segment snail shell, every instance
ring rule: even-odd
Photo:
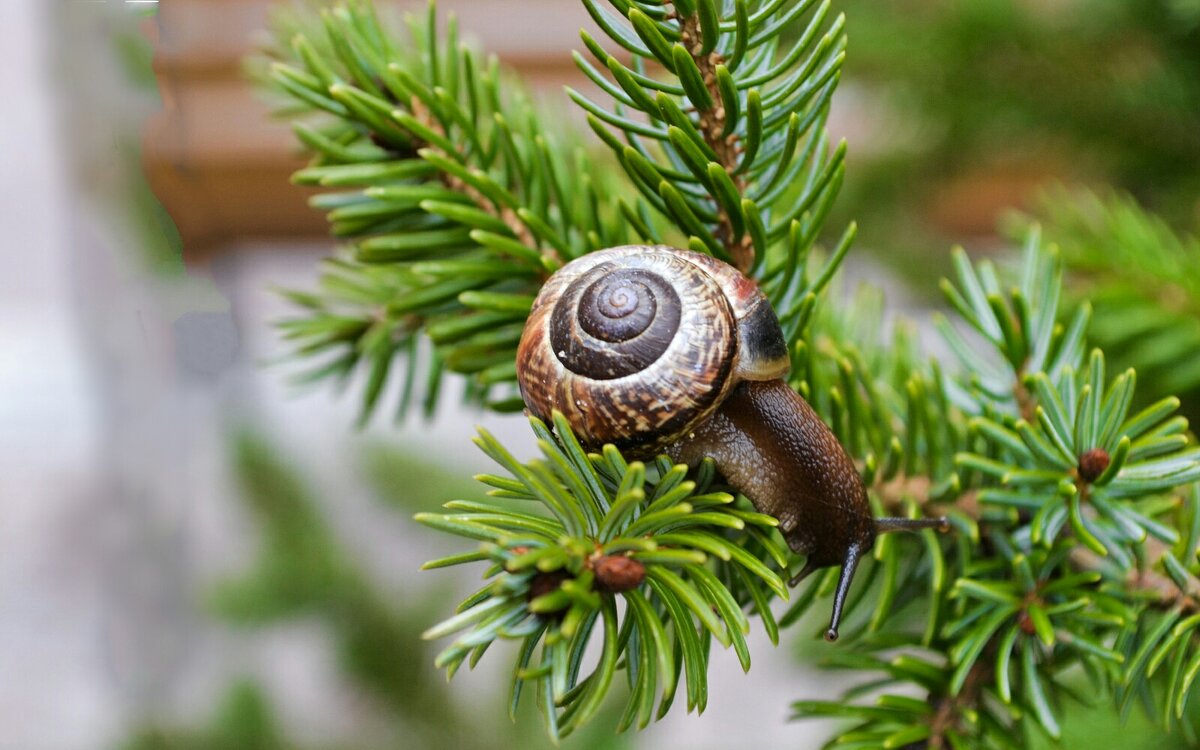
[[[531,414],[547,420],[554,409],[563,413],[585,446],[596,447],[608,442],[636,455],[651,455],[677,440],[710,416],[733,387],[745,380],[777,380],[789,370],[788,350],[773,309],[756,284],[726,264],[700,253],[663,246],[629,245],[591,253],[569,263],[549,278],[535,302],[518,349],[517,366],[522,396]]]

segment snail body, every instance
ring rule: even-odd
[[[783,379],[791,368],[787,345],[773,308],[754,282],[730,266],[704,254],[663,246],[624,246],[591,253],[567,264],[549,278],[535,301],[517,352],[518,381],[526,405],[531,414],[547,420],[555,409],[563,414],[585,447],[596,448],[610,442],[634,457],[665,453],[675,460],[692,466],[709,456],[728,483],[750,499],[756,509],[775,518],[792,551],[807,557],[792,586],[818,568],[842,565],[827,640],[836,640],[844,602],[859,561],[882,531],[945,526],[945,519],[875,519],[871,514],[866,488],[851,458],[814,410]]]

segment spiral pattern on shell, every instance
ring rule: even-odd
[[[736,381],[734,375],[739,355],[739,321],[751,310],[765,309],[776,331],[779,327],[758,287],[731,267],[699,253],[662,246],[626,246],[590,253],[564,266],[547,281],[533,306],[517,353],[518,381],[529,413],[546,420],[555,409],[563,413],[585,446],[592,448],[611,442],[634,455],[649,455],[674,441],[710,415]]]
[[[658,273],[642,268],[620,268],[611,263],[603,263],[575,279],[566,289],[553,310],[550,320],[550,344],[557,357],[569,371],[599,380],[610,380],[642,371],[661,357],[678,331],[681,315],[680,300],[670,281]]]

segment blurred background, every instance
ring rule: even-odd
[[[468,441],[479,423],[528,456],[533,447],[523,420],[463,410],[448,393],[433,421],[380,419],[356,431],[354,394],[302,391],[290,384],[274,322],[289,312],[273,288],[308,288],[331,245],[322,217],[287,179],[302,163],[286,124],[273,120],[245,76],[243,60],[263,38],[272,4],[263,0],[5,0],[0,6],[1,83],[10,98],[0,125],[0,214],[7,230],[0,259],[0,614],[0,749],[189,748],[548,747],[535,718],[505,719],[507,657],[495,653],[448,688],[418,634],[476,585],[471,571],[418,574],[419,563],[457,548],[412,524],[411,515],[455,497],[478,497],[469,476],[488,467]],[[891,307],[924,321],[954,242],[977,252],[1003,252],[1014,228],[1038,216],[1078,270],[1072,288],[1078,298],[1124,295],[1144,302],[1139,324],[1097,316],[1095,338],[1147,371],[1148,396],[1180,390],[1196,415],[1200,343],[1196,229],[1200,224],[1200,0],[894,0],[834,0],[849,17],[849,65],[833,107],[832,134],[850,140],[849,169],[838,216],[863,228],[848,276],[883,284]],[[830,727],[786,722],[790,700],[825,696],[837,683],[800,661],[820,648],[804,625],[793,629],[776,656],[760,631],[752,639],[755,669],[745,676],[729,653],[714,659],[709,710],[700,718],[677,713],[638,736],[608,737],[602,718],[572,747],[813,747]],[[592,26],[580,4],[558,0],[442,0],[468,34],[519,72],[541,97],[568,112],[561,85],[585,86],[569,60],[580,26]],[[1174,261],[1115,286],[1113,260],[1136,258],[1145,246],[1168,249]],[[1112,720],[1080,714],[1069,727]],[[1161,336],[1149,351],[1130,339]]]

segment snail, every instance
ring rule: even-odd
[[[666,453],[673,460],[693,466],[710,456],[718,472],[761,512],[773,516],[793,552],[807,557],[801,570],[789,581],[794,586],[818,568],[842,565],[826,640],[836,640],[845,600],[861,556],[869,552],[878,533],[946,526],[946,519],[873,518],[865,487],[852,459],[810,405],[783,380],[791,368],[788,349],[775,312],[755,282],[723,262],[701,253],[664,246],[630,245],[593,252],[568,263],[550,277],[536,299],[519,344],[517,362],[519,388],[529,413],[545,420],[556,410],[562,413],[586,449],[611,443],[634,458]]]

